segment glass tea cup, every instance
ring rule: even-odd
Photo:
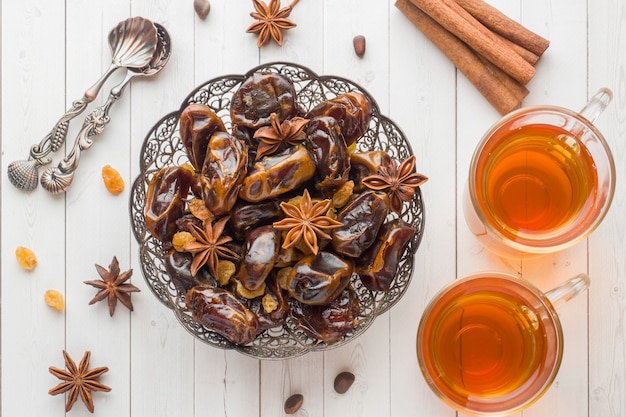
[[[556,311],[558,306],[589,288],[589,277],[581,273],[544,294],[529,282],[512,275],[488,272],[469,276],[454,281],[436,295],[424,311],[417,332],[417,359],[426,381],[435,394],[450,406],[463,413],[480,416],[487,415],[506,415],[525,409],[541,397],[551,385],[559,370],[563,351],[563,336],[561,324]]]
[[[611,151],[604,138],[593,123],[611,101],[612,92],[602,88],[579,113],[557,106],[539,106],[520,109],[507,114],[485,134],[475,151],[471,162],[463,203],[466,221],[470,229],[490,250],[503,257],[530,257],[559,251],[572,246],[588,236],[603,220],[611,204],[615,186],[615,167]]]

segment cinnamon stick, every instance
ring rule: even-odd
[[[531,65],[535,65],[541,57],[531,51],[520,45],[494,32],[494,35],[499,37],[506,44]]]
[[[518,103],[518,104],[529,94],[529,90],[523,85],[513,79],[505,73],[499,68],[495,66],[481,56],[477,57],[482,61],[486,68],[502,85],[512,93]]]
[[[475,51],[500,68],[513,78],[523,84],[527,84],[535,74],[535,68],[493,34],[489,29],[485,27],[453,0],[409,0],[416,6],[442,26],[465,43]],[[461,9],[467,16],[460,15]]]
[[[494,7],[481,0],[457,0],[455,1],[479,21],[488,28],[539,56],[541,56],[549,46],[550,42],[546,39],[528,29],[516,21],[510,18]]]
[[[412,0],[397,0],[395,6],[429,39],[434,43],[466,77],[498,112],[503,115],[518,107],[523,97],[523,90],[518,90],[515,94],[490,70],[476,53],[463,42],[412,3]],[[510,81],[515,83],[515,81],[509,77]],[[508,77],[506,73],[502,74]]]

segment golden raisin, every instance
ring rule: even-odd
[[[184,231],[179,232],[175,233],[172,239],[172,244],[174,248],[177,252],[184,252],[184,246],[187,242],[191,242],[196,240],[191,233]]]
[[[232,261],[228,260],[219,260],[217,267],[217,276],[216,278],[221,285],[226,285],[234,274],[236,270],[236,265]]]
[[[114,195],[119,195],[124,189],[125,185],[124,180],[118,171],[109,165],[105,165],[102,169],[102,178],[104,182],[105,186],[110,193]]]
[[[279,287],[285,290],[289,289],[288,288],[287,282],[287,278],[291,272],[293,268],[291,267],[287,267],[279,269],[276,276]]]
[[[287,266],[291,266],[301,259],[304,255],[294,247],[292,247],[285,249],[281,247],[278,256],[274,265],[274,267],[279,268],[283,268]]]
[[[190,201],[188,205],[190,211],[192,215],[200,220],[204,221],[212,218],[213,216],[204,203],[202,199],[195,198]]]
[[[343,207],[348,201],[353,193],[354,186],[354,182],[351,180],[345,183],[336,191],[332,197],[332,206],[336,208]]]
[[[23,268],[27,270],[33,270],[36,266],[38,261],[33,251],[27,248],[20,246],[18,246],[15,251],[15,255],[19,265]]]
[[[259,288],[253,291],[249,290],[243,286],[243,284],[239,281],[237,281],[236,286],[236,290],[238,294],[248,299],[252,299],[260,296],[264,294],[266,286],[265,282],[263,282]]]
[[[302,196],[298,195],[293,197],[288,200],[288,203],[292,204],[297,207],[300,207],[300,202],[302,198]]]
[[[55,309],[60,310],[64,310],[64,299],[62,294],[58,291],[53,289],[48,289],[44,295],[44,299],[47,305]]]
[[[266,313],[270,313],[274,311],[278,308],[278,303],[276,299],[270,294],[268,293],[263,296],[262,301],[262,305]]]

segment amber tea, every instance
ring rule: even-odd
[[[560,366],[563,343],[561,326],[553,306],[568,300],[586,289],[589,282],[588,277],[580,275],[547,294],[542,293],[528,282],[506,274],[486,273],[456,280],[436,296],[426,309],[420,322],[417,339],[417,354],[421,370],[433,391],[450,405],[462,412],[478,415],[515,412],[531,404],[549,388]]]
[[[598,177],[593,159],[585,145],[569,135],[567,131],[555,126],[545,125],[526,125],[515,130],[503,128],[494,135],[492,145],[484,150],[490,154],[488,158],[479,159],[477,169],[481,174],[475,178],[477,199],[487,219],[504,233],[513,236],[519,234],[534,235],[546,235],[580,220],[579,215],[586,212],[582,208],[594,197],[598,184]]]
[[[592,123],[611,100],[611,90],[601,89],[579,113],[561,107],[543,106],[523,108],[508,114],[488,130],[477,147],[470,165],[468,180],[463,202],[466,221],[472,233],[497,254],[505,257],[536,256],[568,248],[588,236],[603,220],[611,204],[615,186],[615,167],[611,152],[603,136]]]

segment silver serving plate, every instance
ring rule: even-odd
[[[312,338],[297,328],[291,320],[286,320],[283,326],[264,331],[249,345],[242,346],[233,344],[220,335],[209,330],[192,317],[191,313],[185,306],[184,295],[177,291],[165,270],[161,245],[146,229],[144,211],[147,188],[153,174],[165,166],[180,165],[188,161],[179,133],[179,114],[189,103],[202,103],[209,106],[224,122],[228,129],[231,125],[229,111],[232,97],[244,80],[256,71],[268,71],[282,74],[293,80],[298,96],[298,102],[305,112],[326,99],[351,91],[358,91],[366,95],[372,103],[372,115],[369,128],[357,144],[358,151],[383,150],[402,162],[412,154],[411,146],[402,131],[388,118],[380,114],[378,106],[372,96],[355,83],[344,78],[332,76],[319,76],[309,69],[295,64],[277,62],[258,66],[243,75],[229,75],[212,79],[193,90],[183,102],[179,110],[166,115],[153,127],[144,140],[140,157],[141,172],[133,183],[130,200],[130,214],[134,235],[140,246],[140,262],[143,276],[154,294],[162,303],[173,311],[183,327],[200,341],[221,349],[234,349],[248,356],[263,359],[282,359],[291,358],[313,351],[324,351],[344,345],[363,333],[377,317],[387,311],[400,300],[409,286],[413,273],[414,256],[419,246],[424,230],[424,211],[421,191],[418,189],[412,201],[406,203],[401,218],[416,228],[416,233],[403,253],[396,277],[389,291],[383,292],[374,292],[365,288],[355,273],[350,282],[360,298],[360,311],[356,328],[335,344],[328,344]]]

